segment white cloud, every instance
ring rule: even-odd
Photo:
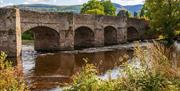
[[[83,0],[79,0],[77,1],[81,3],[82,1]]]
[[[53,0],[54,3],[58,2],[56,1],[58,0]]]
[[[0,7],[11,6],[15,4],[12,3],[5,3],[7,4],[3,3],[1,5],[0,3]]]
[[[61,0],[20,0],[22,1],[18,0],[0,0],[0,7],[9,5],[18,4],[38,4],[38,3],[42,4],[46,4],[61,5],[73,5],[82,4],[90,0],[63,0],[65,1]],[[111,0],[112,2],[117,3],[123,5],[130,5],[143,4],[145,0]]]
[[[31,4],[29,2],[25,2],[22,4]]]
[[[0,3],[3,3],[3,0],[0,0]]]
[[[24,4],[48,4],[57,3],[57,0],[24,0]]]
[[[3,0],[0,0],[0,6],[1,8],[3,4]]]
[[[52,0],[24,0],[27,2],[45,2],[50,1]]]
[[[118,3],[122,5],[130,5],[143,4],[145,0],[112,0],[112,2],[114,2]]]
[[[0,0],[0,7],[2,7],[14,5],[13,3],[6,3],[2,0]]]

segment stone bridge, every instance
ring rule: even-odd
[[[24,32],[28,31],[32,31],[34,35],[34,40],[35,50],[40,51],[50,51],[69,50],[73,50],[77,48],[80,48],[95,47],[107,45],[118,44],[126,42],[128,40],[137,39],[141,38],[142,32],[144,28],[140,27],[142,25],[141,24],[132,19],[130,20],[125,17],[115,16],[90,15],[84,15],[69,13],[42,12],[38,12],[28,11],[16,9],[0,9],[0,50],[4,51],[10,56],[20,56],[21,52],[21,43],[22,41],[21,36]],[[135,31],[133,33],[133,30],[137,30]],[[131,38],[126,38],[128,37],[133,37]],[[129,31],[131,32],[127,32],[127,30]]]
[[[147,31],[149,29],[149,25],[147,21],[144,19],[132,18],[128,18],[127,21],[127,40],[130,41],[138,40],[151,39],[152,37],[147,35],[146,33],[147,33],[146,29]]]

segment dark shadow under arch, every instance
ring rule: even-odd
[[[138,40],[139,38],[139,34],[136,28],[131,26],[132,27],[128,27],[127,30],[127,40],[130,41]]]
[[[116,28],[115,28],[111,26],[108,26],[104,28],[104,45],[112,45],[117,44],[117,32]]]
[[[94,33],[90,28],[86,27],[82,26],[84,27],[80,27],[75,30],[74,43],[74,48],[77,49],[81,49],[85,48],[94,47]]]
[[[59,50],[59,33],[55,30],[51,28],[43,26],[40,26],[32,28],[30,30],[23,32],[25,33],[29,31],[32,33],[34,38],[33,37],[34,41],[34,49],[37,51],[43,52],[48,51],[54,51]]]

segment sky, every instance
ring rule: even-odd
[[[88,1],[89,0],[0,0],[0,4],[1,8],[3,6],[11,5],[24,4],[45,4],[60,5],[77,5],[82,4]],[[130,5],[143,4],[144,0],[111,0],[112,2],[117,3],[123,5]]]

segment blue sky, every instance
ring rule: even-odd
[[[0,4],[1,8],[3,6],[11,5],[24,4],[46,4],[61,5],[75,5],[84,3],[88,1],[89,0],[0,0]],[[130,5],[143,4],[143,1],[145,0],[110,0],[113,2],[123,5]]]

